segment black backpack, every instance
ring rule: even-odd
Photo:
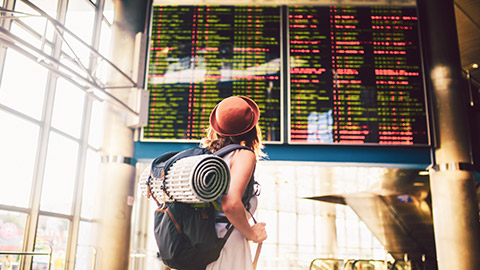
[[[215,224],[217,219],[215,210],[219,208],[215,202],[199,204],[190,204],[173,201],[164,203],[155,211],[154,226],[154,233],[159,250],[158,255],[166,265],[174,269],[189,270],[205,269],[208,264],[218,259],[221,250],[233,230],[232,224],[227,224],[229,228],[226,234],[223,238],[218,238],[216,233]],[[212,154],[209,150],[199,147],[195,147],[179,152],[168,152],[156,158],[153,162],[151,168],[151,177],[160,178],[166,175],[171,165],[176,161],[182,158],[195,155]],[[253,174],[251,179],[242,198],[242,200],[248,211],[249,207],[248,202],[254,194],[254,187],[257,183],[253,180]],[[231,152],[240,149],[252,150],[245,146],[233,144],[224,147],[213,154],[222,157]]]

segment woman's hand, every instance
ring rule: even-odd
[[[267,237],[267,233],[265,229],[266,223],[262,222],[260,222],[255,224],[251,227],[255,234],[255,237],[251,239],[247,239],[252,241],[255,243],[260,243],[264,241]]]

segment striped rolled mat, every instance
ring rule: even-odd
[[[217,156],[209,154],[186,157],[178,160],[169,168],[165,178],[166,202],[173,200],[185,203],[202,203],[214,201],[224,194],[227,193],[230,181],[230,173],[229,168],[223,159]],[[160,179],[151,178],[149,182],[148,178],[151,168],[147,168],[142,175],[139,182],[140,188],[144,196],[148,197],[147,185],[150,185],[151,196],[154,196],[158,202],[163,203],[164,199],[164,195]]]

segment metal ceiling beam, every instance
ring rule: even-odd
[[[24,27],[29,27],[21,22],[21,17],[42,17],[52,24],[56,32],[60,35],[62,42],[67,45],[74,55],[72,63],[82,71],[83,75],[73,69],[62,61],[44,52],[43,47],[44,42],[47,42],[45,36],[39,36],[42,41],[42,49],[37,48],[18,36],[11,33],[9,29],[0,26],[0,43],[10,48],[15,50],[40,64],[59,76],[74,84],[84,91],[88,94],[99,100],[106,100],[94,94],[92,90],[98,90],[111,101],[136,116],[140,114],[128,104],[117,97],[106,89],[113,89],[138,88],[136,82],[116,65],[86,43],[60,23],[30,2],[25,0],[24,2],[41,15],[36,15],[0,8],[0,12],[4,12],[11,15],[0,16],[0,19],[9,19],[17,22]],[[118,74],[123,78],[121,86],[105,86],[81,63],[76,54],[64,37],[65,33],[71,36],[85,47],[97,57],[104,61]],[[34,32],[38,37],[38,33]]]

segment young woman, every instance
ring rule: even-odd
[[[218,215],[225,215],[228,220],[235,228],[230,236],[221,252],[219,259],[207,266],[207,270],[233,269],[244,270],[253,269],[252,260],[248,240],[258,243],[263,242],[267,237],[265,225],[262,221],[251,226],[249,222],[250,214],[246,212],[242,197],[254,171],[257,160],[264,155],[262,151],[261,131],[258,125],[259,113],[258,105],[249,98],[241,96],[232,96],[221,101],[213,110],[210,116],[210,126],[207,131],[207,136],[202,139],[201,146],[214,152],[229,144],[239,144],[249,147],[252,151],[244,149],[237,150],[224,157],[225,161],[230,165],[231,178],[228,193],[221,198],[221,206],[222,210]],[[219,237],[223,237],[227,230],[225,223],[217,223],[216,229]],[[256,195],[250,201],[250,212],[254,212],[257,204]]]

